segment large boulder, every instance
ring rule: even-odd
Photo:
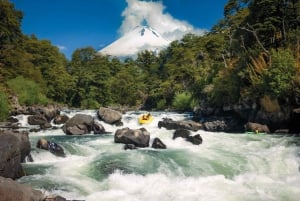
[[[31,145],[29,139],[28,132],[24,131],[11,131],[7,130],[4,132],[10,135],[14,135],[13,136],[17,137],[19,144],[20,151],[21,155],[21,162],[25,162],[27,157],[31,157],[30,154],[31,149]]]
[[[136,129],[134,130],[127,127],[126,128],[118,129],[117,129],[115,133],[114,138],[115,143],[132,144],[136,146],[137,147],[148,147],[149,145],[150,137],[150,133],[144,128]]]
[[[44,194],[40,191],[32,189],[31,187],[24,184],[21,184],[9,178],[4,178],[0,176],[0,201],[42,201],[44,198]]]
[[[94,124],[94,120],[92,116],[84,114],[76,114],[76,115],[69,119],[62,128],[64,132],[68,135],[78,135],[87,134],[91,132]]]
[[[159,128],[163,127],[169,130],[184,129],[190,130],[192,131],[196,131],[202,129],[202,124],[191,120],[175,121],[171,119],[167,118],[166,118],[162,120],[164,121],[160,121],[158,122],[158,126]]]
[[[263,132],[270,133],[270,131],[267,125],[263,125],[258,123],[251,122],[247,122],[249,123],[245,124],[245,129],[246,131],[257,132]]]
[[[111,108],[100,107],[97,113],[98,116],[100,120],[102,120],[107,123],[110,124],[117,124],[121,121],[122,117],[122,114],[118,111],[110,109]]]
[[[9,178],[16,179],[21,177],[24,176],[24,172],[21,165],[22,158],[21,151],[21,142],[20,140],[17,136],[7,133],[0,132],[0,176],[6,177]]]
[[[222,132],[239,133],[244,132],[244,126],[243,126],[246,122],[243,121],[245,120],[240,119],[233,115],[234,116],[216,116],[210,117],[205,119],[203,123],[203,129],[207,131],[214,132]]]

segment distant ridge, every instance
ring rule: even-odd
[[[158,52],[162,49],[167,47],[170,43],[171,42],[167,40],[162,37],[156,30],[151,27],[147,26],[136,26],[134,29],[127,33],[123,36],[109,45],[97,52],[100,54],[119,57],[128,57],[137,55],[137,53],[141,51],[146,50],[157,52]]]

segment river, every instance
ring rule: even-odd
[[[29,135],[32,148],[31,152],[34,162],[28,162],[23,164],[26,175],[18,180],[21,183],[25,183],[47,194],[57,194],[71,200],[100,201],[298,201],[300,197],[300,139],[296,137],[276,135],[263,135],[216,133],[202,131],[192,132],[192,134],[200,134],[203,139],[202,145],[195,145],[180,138],[172,139],[174,130],[167,130],[163,128],[158,128],[157,122],[167,117],[176,120],[190,119],[190,115],[167,112],[153,112],[154,122],[143,126],[150,132],[150,146],[154,137],[159,137],[168,148],[161,150],[149,148],[142,148],[135,150],[123,150],[123,144],[114,143],[114,133],[118,127],[101,122],[109,133],[104,135],[97,135],[91,134],[80,136],[73,136],[65,135],[61,129],[34,132]],[[58,157],[45,150],[37,149],[36,144],[39,138],[45,138],[61,145],[65,149],[66,158]],[[124,126],[134,129],[141,127],[136,120],[142,111],[124,113],[122,119]],[[82,111],[64,111],[70,118],[77,113],[89,114],[96,118],[96,111],[90,110]],[[26,116],[20,114],[17,118],[22,122],[22,126],[27,126]]]

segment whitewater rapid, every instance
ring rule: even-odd
[[[121,127],[113,126],[100,121],[109,133],[104,135],[98,135],[90,134],[82,136],[67,136],[59,129],[36,132],[29,135],[32,148],[31,152],[34,162],[28,162],[23,164],[26,174],[19,182],[28,184],[47,194],[57,194],[71,200],[73,199],[91,201],[241,201],[298,201],[300,197],[300,139],[293,136],[214,133],[202,131],[192,132],[192,134],[200,134],[203,139],[202,145],[194,145],[180,138],[172,139],[174,130],[159,129],[156,124],[166,117],[178,120],[190,118],[190,114],[182,114],[166,112],[154,112],[154,121],[150,124],[143,126],[151,133],[150,146],[154,137],[159,137],[168,148],[164,150],[148,148],[142,148],[135,150],[124,150],[123,145],[114,143],[114,132]],[[57,157],[49,152],[35,148],[38,138],[44,138],[56,142],[64,147],[66,154],[65,158]],[[126,112],[122,118],[123,126],[134,129],[142,127],[137,123],[137,117],[144,111]],[[90,110],[83,111],[64,111],[70,118],[77,113],[89,114],[97,119],[96,111]],[[25,115],[16,117],[22,122],[22,126],[28,126]]]

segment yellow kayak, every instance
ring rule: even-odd
[[[150,114],[145,114],[141,115],[138,119],[138,121],[140,124],[144,124],[151,123],[153,120],[153,116]]]

